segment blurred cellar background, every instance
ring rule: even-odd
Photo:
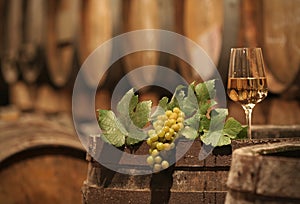
[[[184,35],[199,44],[207,53],[216,65],[226,87],[230,47],[262,47],[266,66],[269,89],[268,97],[254,108],[253,125],[300,125],[299,91],[300,85],[300,0],[116,0],[0,0],[0,157],[0,203],[37,203],[41,200],[51,203],[80,203],[80,187],[86,176],[86,166],[84,150],[77,138],[72,123],[71,114],[72,108],[71,103],[74,80],[82,64],[91,52],[102,43],[116,36],[129,31],[152,28],[172,31]],[[189,82],[202,80],[187,63],[172,55],[151,51],[144,51],[128,55],[113,64],[99,82],[94,108],[110,109],[110,99],[115,86],[125,74],[136,68],[146,65],[158,64],[172,69],[180,74]],[[150,99],[155,103],[163,96],[170,93],[157,87],[149,87],[140,91],[141,100]],[[235,104],[228,100],[229,114],[244,123],[244,113],[240,105]],[[149,80],[158,77],[154,71],[150,77],[147,73],[139,79],[128,79],[128,85],[133,87],[141,80]],[[194,61],[193,51],[188,47],[177,47]],[[84,105],[90,103],[83,95],[80,99]],[[113,53],[107,51],[105,59],[109,60]],[[79,110],[80,114],[85,118],[85,110]],[[173,81],[166,76],[165,80]]]

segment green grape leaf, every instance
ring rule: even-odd
[[[217,108],[213,110],[212,109],[210,116],[210,121],[206,120],[203,116],[200,121],[200,127],[204,134],[200,137],[203,143],[208,144],[206,145],[218,146],[227,145],[231,143],[231,142],[230,138],[224,135],[223,131],[225,120],[228,114],[228,110],[226,109],[221,108]],[[209,126],[208,130],[207,128],[208,124]]]
[[[150,101],[144,101],[137,104],[135,108],[131,110],[130,115],[131,115],[129,125],[126,127],[129,133],[127,138],[126,139],[126,145],[133,145],[140,142],[145,139],[148,135],[140,128],[142,128],[148,123],[150,115],[152,102]]]
[[[152,102],[150,101],[144,101],[137,104],[135,110],[133,108],[130,113],[133,124],[139,128],[143,128],[147,123],[149,120],[150,115],[151,111]]]
[[[223,135],[223,136],[220,137],[218,142],[217,145],[217,146],[221,146],[230,145],[231,143],[231,139],[230,138]]]
[[[137,96],[135,97],[133,88],[132,90],[131,88],[122,98],[117,105],[117,109],[118,113],[126,118],[126,117],[130,117],[130,111],[133,110],[137,103],[138,102],[137,97]]]
[[[203,102],[199,102],[199,109],[201,114],[206,115],[209,109],[210,109],[218,103],[213,99],[209,100]]]
[[[138,103],[138,96],[136,95],[132,95],[132,96],[129,103],[129,109],[128,109],[130,117],[132,116],[132,114],[134,111]]]
[[[194,91],[194,84],[190,84],[188,88],[187,95],[183,100],[183,104],[180,107],[185,114],[186,116],[190,116],[194,114],[195,114],[196,110],[197,112],[198,107],[198,103],[197,98]]]
[[[178,86],[177,86],[173,95],[169,103],[167,108],[168,110],[172,110],[175,107],[183,107],[183,101],[185,97],[185,91],[184,93],[185,86],[181,85],[180,85]]]
[[[224,126],[223,129],[215,128],[217,129],[212,129],[208,130],[204,129],[204,134],[200,137],[202,141],[203,142],[208,145],[219,146],[227,145],[231,144],[231,139],[238,139],[238,138],[241,133],[241,132],[245,130],[238,121],[237,122],[234,118],[230,117],[226,121]],[[217,114],[225,115],[226,115],[227,109],[218,109],[219,113]],[[215,122],[216,122],[221,119],[220,115],[217,116],[219,117],[215,118]],[[242,134],[241,137],[243,137]]]
[[[134,138],[130,137],[127,137],[125,143],[127,146],[130,146],[138,143],[142,141],[139,139]]]
[[[246,127],[242,127],[242,129],[237,135],[235,139],[246,139],[247,137],[247,132],[248,126],[244,126]]]
[[[197,130],[199,127],[201,115],[198,110],[193,116],[184,120],[184,125],[189,126]]]
[[[206,115],[201,115],[200,113],[200,119],[199,132],[202,133],[205,131],[208,131],[210,126],[210,119],[207,118]]]
[[[219,131],[205,131],[203,135],[201,136],[200,137],[201,141],[207,145],[217,146],[218,143],[220,138],[222,135],[222,130],[217,130]]]
[[[218,146],[222,146],[231,144],[231,139],[228,137],[223,135],[222,130],[217,130],[219,131],[210,131],[206,132],[201,136],[200,137],[202,142],[206,144],[207,145]]]
[[[167,105],[168,107],[168,103],[169,99],[166,97],[164,97],[159,101],[158,106],[162,108],[166,111],[168,109]]]
[[[187,126],[185,126],[180,132],[180,134],[184,136],[186,138],[192,140],[196,139],[198,136],[198,131],[195,129],[191,127]]]
[[[125,140],[126,145],[133,145],[140,142],[144,140],[148,137],[147,133],[133,125],[131,126],[130,126],[128,131],[129,133],[127,137],[126,138],[126,142]]]
[[[112,111],[104,110],[98,110],[98,122],[102,132],[101,136],[104,137],[104,140],[113,145],[117,147],[122,147],[125,143],[125,138],[128,134],[128,133],[121,123],[117,119],[115,115]]]
[[[225,121],[228,114],[228,109],[222,108],[217,108],[212,110],[210,115],[211,119],[210,126],[209,130],[211,131],[215,131],[222,130],[224,126]]]
[[[164,114],[167,109],[168,111],[168,101],[169,101],[168,97],[164,97],[161,99],[160,100],[157,107],[156,107],[154,111],[151,115],[150,117],[150,121],[155,121],[157,118],[157,116]]]
[[[234,118],[230,117],[231,118],[228,118],[224,126],[223,130],[223,134],[227,136],[232,139],[235,139],[240,132],[241,132],[243,128],[241,124],[236,120]]]
[[[111,111],[104,113],[102,110],[102,114],[99,117],[99,124],[104,133],[104,136],[107,141],[113,145],[117,146],[126,144],[127,145],[132,145],[141,141],[145,139],[147,135],[143,132],[142,128],[146,125],[149,120],[150,115],[151,111],[152,102],[148,101],[138,102],[138,96],[134,94],[134,90],[130,89],[122,98],[117,105],[118,117]],[[116,124],[120,126],[123,134],[122,137],[117,131]],[[117,137],[122,139],[122,142],[111,139],[116,137],[114,134],[117,134]],[[115,125],[113,122],[114,119]]]
[[[215,98],[216,93],[215,86],[215,80],[210,80],[205,82],[197,84],[195,87],[195,91],[199,102],[204,102],[211,99]]]

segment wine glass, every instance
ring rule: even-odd
[[[251,127],[252,111],[255,105],[260,102],[266,97],[268,92],[266,75],[265,74],[263,58],[261,48],[231,48],[230,60],[228,78],[227,93],[230,99],[241,104],[245,112],[246,116],[246,120],[248,127],[248,138],[252,140],[251,131]]]

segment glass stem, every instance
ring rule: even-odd
[[[252,130],[251,126],[252,122],[252,111],[254,107],[254,105],[250,104],[252,105],[247,105],[243,106],[244,112],[245,110],[246,118],[246,122],[248,126],[247,131],[248,135],[248,139],[252,139]]]

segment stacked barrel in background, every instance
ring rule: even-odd
[[[71,112],[71,102],[72,86],[77,73],[84,61],[93,50],[109,39],[120,34],[138,29],[163,29],[177,32],[193,40],[203,48],[217,66],[225,85],[226,83],[229,53],[231,47],[244,46],[250,47],[257,46],[262,47],[266,63],[270,93],[269,99],[273,96],[276,100],[267,100],[254,110],[254,124],[273,124],[296,123],[300,122],[285,108],[283,114],[275,109],[281,105],[299,109],[298,101],[293,100],[299,98],[299,40],[297,36],[299,29],[298,10],[299,0],[292,0],[287,2],[266,0],[262,1],[217,0],[213,1],[203,1],[189,0],[185,1],[173,0],[136,1],[132,0],[95,1],[91,0],[85,1],[80,0],[70,1],[45,1],[39,0],[9,1],[1,0],[1,34],[1,105],[15,104],[21,111],[36,111],[48,113]],[[201,77],[185,62],[173,56],[153,51],[145,51],[129,55],[116,62],[99,81],[99,89],[96,98],[96,108],[110,108],[110,96],[117,82],[127,73],[136,68],[151,64],[159,64],[170,68],[180,73],[188,82],[201,81]],[[130,84],[134,87],[144,81],[151,82],[157,76],[154,69],[150,75],[146,73],[138,79],[130,79]],[[154,89],[149,89],[142,93],[144,98],[150,98],[156,101],[161,97]],[[193,61],[197,61],[197,57],[189,47],[177,47]],[[242,119],[242,109],[230,104],[236,118]],[[86,73],[87,84],[89,79],[94,77],[94,73]],[[277,114],[288,116],[282,120],[277,120]],[[105,58],[109,61],[112,53],[107,51]],[[85,96],[82,96],[83,103],[89,103],[84,101]]]
[[[20,110],[40,111],[47,113],[71,112],[71,102],[72,86],[77,73],[85,59],[100,45],[107,40],[119,34],[138,29],[163,29],[177,32],[193,40],[204,49],[216,65],[226,85],[229,52],[231,47],[244,46],[257,46],[262,47],[266,63],[270,93],[275,94],[275,100],[263,102],[262,107],[268,107],[268,111],[261,114],[262,110],[254,111],[254,124],[280,124],[284,123],[273,119],[277,112],[273,108],[291,103],[294,108],[298,107],[297,102],[290,100],[299,98],[299,42],[297,36],[299,29],[298,10],[299,0],[292,0],[287,2],[266,0],[262,1],[217,0],[213,1],[203,1],[189,0],[185,1],[173,0],[136,1],[132,0],[95,1],[91,0],[85,1],[80,0],[70,1],[44,1],[40,0],[8,1],[2,0],[1,5],[1,76],[1,105],[15,104]],[[115,63],[99,81],[99,89],[96,99],[96,108],[110,108],[110,96],[116,83],[127,73],[136,68],[151,64],[158,64],[169,67],[178,72],[189,82],[202,80],[187,63],[172,56],[154,51],[145,51],[129,55]],[[130,79],[130,84],[134,87],[141,82],[153,80],[156,76],[153,69],[151,74],[146,74],[138,79]],[[179,47],[192,61],[197,61],[197,57],[189,47]],[[150,89],[143,94],[155,100],[162,96]],[[94,73],[86,73],[87,84],[90,77],[94,77]],[[111,52],[107,51],[105,59],[110,60]],[[292,124],[293,120],[288,110],[285,110]],[[241,108],[235,116],[242,115]],[[295,119],[294,123],[300,122]],[[283,101],[281,98],[289,99]]]
[[[0,103],[1,107],[0,118],[5,119],[6,105],[13,105],[18,114],[29,113],[40,113],[61,123],[60,114],[64,113],[71,114],[71,104],[73,84],[80,67],[92,51],[107,40],[120,34],[138,29],[162,29],[177,32],[193,40],[205,50],[217,67],[226,86],[230,47],[262,47],[267,69],[267,74],[270,93],[268,97],[254,109],[253,124],[289,125],[300,124],[299,84],[300,68],[299,12],[300,6],[300,0],[213,0],[209,1],[189,0],[10,0],[0,0]],[[131,54],[115,62],[99,81],[95,108],[110,109],[111,103],[110,98],[115,86],[123,76],[136,68],[153,64],[157,64],[171,68],[179,73],[189,82],[202,80],[187,63],[171,55],[154,51],[144,51]],[[152,99],[155,104],[164,95],[169,93],[158,91],[156,86],[140,91],[142,99]],[[138,79],[129,79],[128,83],[133,87],[145,81],[152,82],[156,76],[155,70],[148,70]],[[21,124],[19,132],[14,132],[15,136],[10,138],[17,139],[16,135],[22,133],[23,128],[32,125],[33,129],[28,131],[38,130],[45,118],[34,118]],[[243,123],[244,119],[244,113],[241,106],[228,101],[229,113]],[[73,131],[62,132],[47,123],[38,135],[49,129],[56,135],[75,135]],[[189,47],[179,47],[175,48],[186,54],[189,59],[197,62],[197,58]],[[19,126],[4,126],[1,135],[11,136],[10,128]],[[95,75],[91,73],[85,73],[86,84],[94,80]],[[84,94],[80,99],[83,104],[90,105]],[[71,160],[72,164],[85,168],[85,162],[75,163]],[[110,60],[112,53],[108,50],[104,59]],[[80,110],[82,117],[87,117],[84,110]],[[45,158],[50,163],[61,162]],[[8,178],[9,170],[3,173]],[[66,129],[65,122],[63,122],[62,129]],[[144,42],[151,41],[146,36]],[[74,147],[65,143],[61,143],[65,146]],[[78,177],[85,177],[78,172]],[[74,166],[70,165],[70,171]]]

